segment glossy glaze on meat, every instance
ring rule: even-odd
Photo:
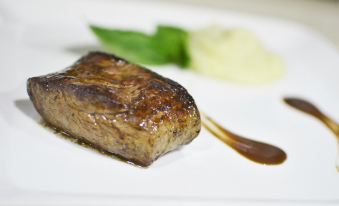
[[[193,99],[184,87],[173,81],[140,66],[128,62],[116,56],[98,52],[92,52],[78,60],[75,64],[63,71],[42,76],[29,78],[27,84],[28,93],[36,109],[47,123],[71,136],[90,143],[94,146],[145,167],[149,165],[160,156],[166,153],[192,141],[198,134],[201,128],[199,112]]]

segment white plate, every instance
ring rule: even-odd
[[[0,124],[1,128],[0,149],[0,203],[44,204],[49,203],[79,203],[83,204],[100,203],[131,203],[146,204],[155,203],[181,204],[199,203],[208,205],[220,203],[235,203],[244,205],[316,203],[320,205],[327,203],[339,203],[339,174],[335,168],[336,142],[333,134],[316,120],[284,105],[281,100],[283,96],[290,94],[306,98],[315,102],[327,113],[339,121],[339,80],[339,54],[325,39],[304,27],[280,20],[192,7],[150,2],[78,1],[2,1],[0,5],[0,66],[1,70],[0,83]],[[120,162],[76,145],[57,136],[39,124],[39,118],[28,98],[26,91],[26,79],[32,76],[44,74],[62,69],[71,64],[85,52],[96,47],[97,41],[87,28],[89,22],[115,27],[139,29],[150,31],[159,23],[173,24],[187,28],[197,28],[215,23],[230,27],[245,27],[256,33],[266,46],[281,55],[287,66],[287,73],[284,79],[268,86],[249,88],[210,79],[174,67],[154,68],[158,72],[183,84],[194,97],[200,109],[204,111],[228,128],[238,133],[280,146],[288,153],[288,159],[284,164],[276,166],[267,166],[254,163],[244,158],[203,130],[197,139],[190,144],[157,160],[150,168],[143,169]]]

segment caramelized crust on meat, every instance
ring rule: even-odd
[[[145,167],[149,165],[160,156],[166,153],[192,141],[198,134],[201,128],[199,112],[194,101],[185,88],[173,81],[140,66],[133,64],[115,56],[99,52],[92,52],[78,60],[75,64],[63,71],[42,76],[29,78],[27,84],[28,93],[36,109],[47,123],[73,137],[90,143],[94,146]]]

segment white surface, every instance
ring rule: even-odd
[[[16,2],[4,1],[0,4],[2,12],[0,26],[0,126],[2,130],[0,140],[0,204],[40,204],[53,203],[109,204],[113,202],[123,204],[189,204],[198,203],[207,205],[228,203],[240,205],[253,205],[272,204],[287,205],[339,203],[339,175],[335,168],[336,143],[333,134],[317,121],[284,105],[280,99],[285,95],[290,94],[306,98],[315,102],[327,113],[339,120],[338,78],[339,74],[339,54],[323,38],[303,27],[283,21],[233,13],[222,13],[206,9],[142,2],[127,3],[104,1],[64,1],[54,2],[34,1]],[[180,150],[164,156],[147,169],[138,168],[95,153],[58,137],[50,131],[38,124],[39,118],[28,99],[25,82],[28,77],[44,74],[62,69],[71,64],[86,50],[97,44],[95,39],[87,28],[87,21],[114,27],[141,29],[150,32],[157,23],[173,24],[187,28],[197,28],[214,22],[230,27],[244,27],[250,29],[260,37],[266,46],[280,54],[286,62],[287,72],[285,78],[269,86],[252,88],[239,86],[206,78],[170,66],[155,70],[181,83],[188,89],[201,109],[225,126],[237,133],[280,146],[288,153],[288,159],[284,164],[276,166],[267,166],[254,163],[244,158],[203,130],[197,139]]]

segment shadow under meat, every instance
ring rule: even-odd
[[[15,106],[23,113],[27,116],[29,117],[36,122],[40,122],[41,120],[41,118],[37,111],[35,109],[32,102],[28,99],[19,99],[14,101]]]
[[[72,53],[72,54],[81,55],[81,56],[86,54],[92,51],[104,51],[103,48],[102,48],[98,45],[78,45],[80,46],[75,46],[69,47],[65,49],[66,51]]]
[[[44,127],[48,129],[61,138],[69,142],[74,143],[80,146],[80,147],[88,149],[103,155],[114,159],[124,163],[128,163],[129,165],[134,166],[141,168],[149,168],[147,167],[143,167],[129,161],[120,156],[110,153],[92,145],[90,142],[81,140],[71,136],[61,131],[56,130],[55,128],[51,127],[47,124],[44,124]],[[30,118],[37,123],[41,125],[42,120],[39,114],[35,109],[33,103],[28,99],[18,99],[14,101],[14,105],[24,114]],[[182,152],[181,153],[181,147],[166,154],[161,157],[161,161],[157,160],[153,167],[165,167],[179,159],[178,156],[184,156]]]

